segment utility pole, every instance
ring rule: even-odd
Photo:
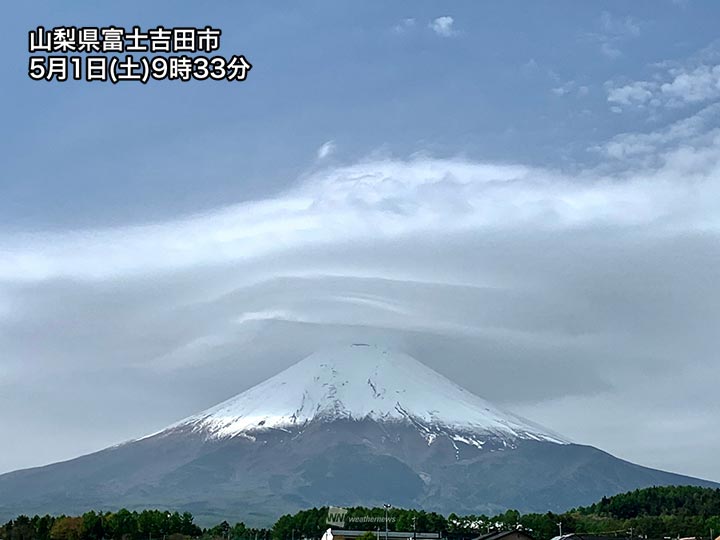
[[[413,540],[416,540],[416,516],[413,516]]]

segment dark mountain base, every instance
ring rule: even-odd
[[[0,522],[20,514],[68,513],[77,514],[92,509],[99,510],[161,508],[192,511],[200,523],[242,520],[251,525],[267,525],[284,513],[315,506],[332,505],[380,505],[384,503],[449,513],[493,513],[513,507],[523,512],[561,511],[594,502],[602,497],[642,487],[668,485],[720,486],[711,482],[654,470],[623,461],[592,447],[520,440],[510,447],[499,439],[488,439],[482,449],[454,440],[441,432],[430,446],[415,426],[395,423],[337,421],[330,423],[311,423],[299,432],[274,431],[254,434],[255,440],[245,437],[207,441],[204,435],[176,429],[62,463],[0,475]]]

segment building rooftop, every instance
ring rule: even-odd
[[[404,531],[387,531],[387,538],[398,539],[406,539],[410,538],[425,539],[439,539],[442,537],[440,533]],[[381,539],[386,538],[386,533],[383,527],[381,530],[355,530],[331,529],[331,535],[348,538],[356,538],[368,532],[374,533]]]

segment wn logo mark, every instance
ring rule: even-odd
[[[338,527],[345,527],[346,517],[348,511],[346,508],[338,507],[334,507],[332,506],[328,508],[327,524]]]

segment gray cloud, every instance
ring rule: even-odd
[[[611,142],[642,148],[653,160],[627,160],[613,173],[588,170],[570,178],[562,172],[528,167],[425,158],[371,161],[312,171],[278,197],[231,206],[209,214],[153,225],[60,234],[30,234],[0,237],[0,349],[3,357],[0,380],[1,429],[23,433],[0,457],[2,470],[65,458],[152,431],[252,386],[321,346],[359,340],[380,342],[405,350],[475,392],[571,436],[649,465],[720,479],[720,468],[709,450],[720,443],[712,386],[720,374],[716,358],[720,303],[716,272],[720,264],[720,137],[699,118],[690,118],[686,130],[676,126],[651,134],[628,134]]]

